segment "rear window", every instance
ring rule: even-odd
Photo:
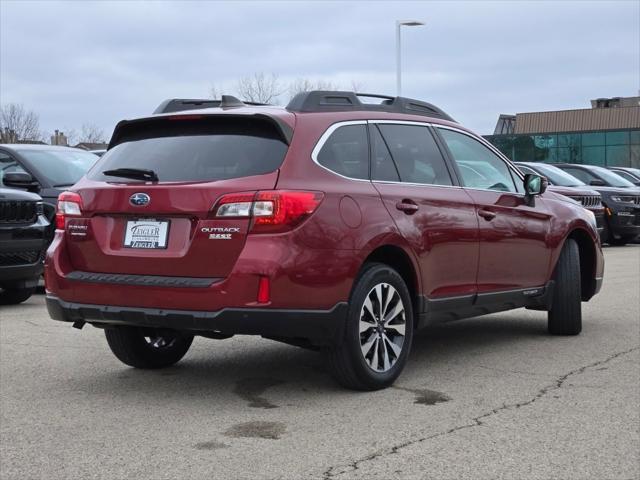
[[[270,173],[279,168],[286,154],[288,146],[281,138],[276,128],[267,121],[262,120],[227,117],[223,119],[218,118],[191,120],[155,120],[127,126],[118,136],[118,144],[106,152],[89,174],[89,178],[104,181],[135,182],[129,179],[103,175],[103,171],[121,168],[133,168],[153,170],[161,182],[207,182]]]

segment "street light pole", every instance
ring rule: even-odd
[[[404,21],[396,20],[396,78],[397,96],[401,96],[401,26],[421,26],[426,25],[422,22],[413,20]]]

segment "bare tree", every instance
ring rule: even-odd
[[[14,142],[29,141],[36,141],[41,139],[42,135],[39,128],[39,117],[35,112],[26,110],[22,104],[10,103],[0,107],[0,128],[3,138],[6,136]]]
[[[261,72],[239,79],[237,85],[237,90],[242,100],[246,100],[251,102],[264,103],[276,103],[278,98],[285,90],[275,74],[267,75]]]
[[[339,90],[339,86],[329,81],[318,80],[314,81],[306,78],[298,78],[289,85],[289,93],[290,97],[294,97],[298,93],[311,91],[316,90]]]
[[[105,135],[103,130],[94,124],[84,123],[81,128],[81,132],[79,136],[80,143],[105,143]]]
[[[219,88],[214,84],[212,84],[210,88],[209,95],[210,98],[215,100],[219,100],[221,98],[221,94]]]
[[[354,92],[358,93],[362,93],[366,86],[363,82],[360,82],[355,80],[351,80],[351,90]]]

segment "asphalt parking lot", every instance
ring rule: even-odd
[[[640,477],[640,245],[605,249],[606,269],[603,292],[584,307],[584,331],[579,337],[551,337],[546,334],[546,313],[518,310],[422,330],[415,341],[410,362],[394,388],[372,393],[356,393],[339,388],[329,377],[319,354],[257,338],[239,337],[221,341],[198,338],[182,363],[163,371],[139,371],[123,366],[109,351],[102,331],[87,326],[82,332],[48,319],[42,294],[17,307],[0,307],[0,475],[1,479],[176,478],[216,479],[293,478],[432,478],[436,479],[495,478],[631,479]]]

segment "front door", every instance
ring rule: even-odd
[[[550,212],[540,197],[536,197],[534,205],[529,206],[525,200],[521,179],[509,165],[488,147],[470,135],[458,131],[442,128],[437,129],[454,161],[466,191],[473,199],[479,221],[480,251],[477,283],[479,293],[495,292],[543,286],[548,278],[552,250],[548,242],[550,225]]]

